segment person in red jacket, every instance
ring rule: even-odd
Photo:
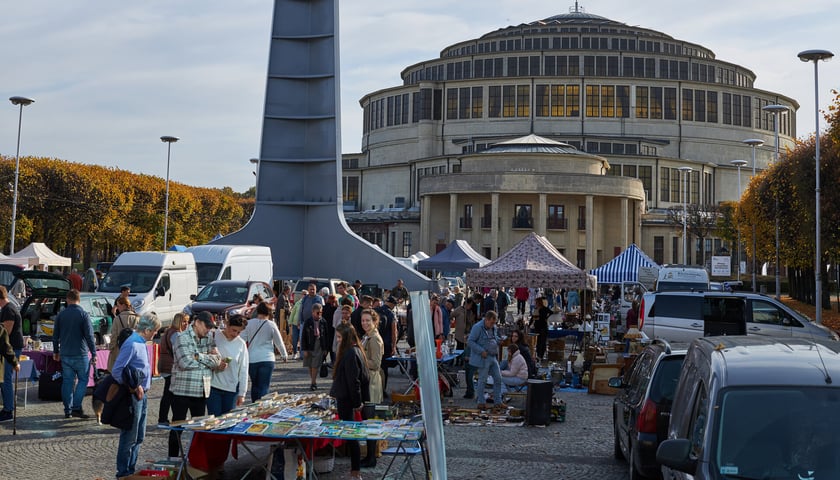
[[[525,312],[526,305],[529,298],[529,289],[526,287],[516,287],[515,290],[514,296],[517,302],[517,314],[524,316]]]

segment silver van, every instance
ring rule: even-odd
[[[771,297],[758,294],[742,292],[684,292],[657,292],[644,294],[640,308],[639,321],[640,329],[651,338],[661,338],[671,342],[689,342],[704,335],[708,327],[707,322],[715,320],[732,323],[743,320],[746,325],[745,334],[786,337],[818,338],[838,340],[838,334],[814,322]],[[735,330],[720,333],[733,334],[740,334]]]
[[[840,478],[840,457],[836,454],[840,445],[840,383],[833,383],[833,378],[840,378],[840,342],[797,338],[783,339],[753,336],[703,337],[692,342],[684,361],[671,410],[668,438],[659,444],[656,459],[662,466],[663,480],[784,479],[819,480]]]

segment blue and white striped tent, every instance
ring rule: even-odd
[[[590,273],[596,276],[599,284],[612,283],[619,283],[629,281],[638,281],[638,269],[640,266],[645,267],[658,267],[658,265],[641,250],[635,244],[631,244],[626,250],[609,262],[597,268],[590,271]]]

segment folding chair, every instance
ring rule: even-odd
[[[425,440],[425,432],[419,440],[400,440],[396,445],[388,447],[381,452],[383,456],[388,455],[392,457],[390,462],[382,477],[383,480],[399,480],[403,478],[407,472],[411,472],[411,478],[416,480],[416,476],[412,466],[412,460],[419,455],[423,464],[425,475],[420,477],[425,480],[429,478],[430,472],[430,468],[428,456],[424,446]],[[398,457],[402,457],[402,462],[393,474],[388,476]]]

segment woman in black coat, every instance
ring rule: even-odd
[[[335,333],[338,343],[338,348],[336,360],[333,371],[333,384],[329,394],[336,399],[338,416],[341,420],[354,421],[354,412],[362,409],[364,402],[369,401],[369,376],[364,352],[354,327],[347,322],[336,327]],[[351,479],[360,479],[360,449],[358,441],[352,440],[347,442],[351,460]]]

